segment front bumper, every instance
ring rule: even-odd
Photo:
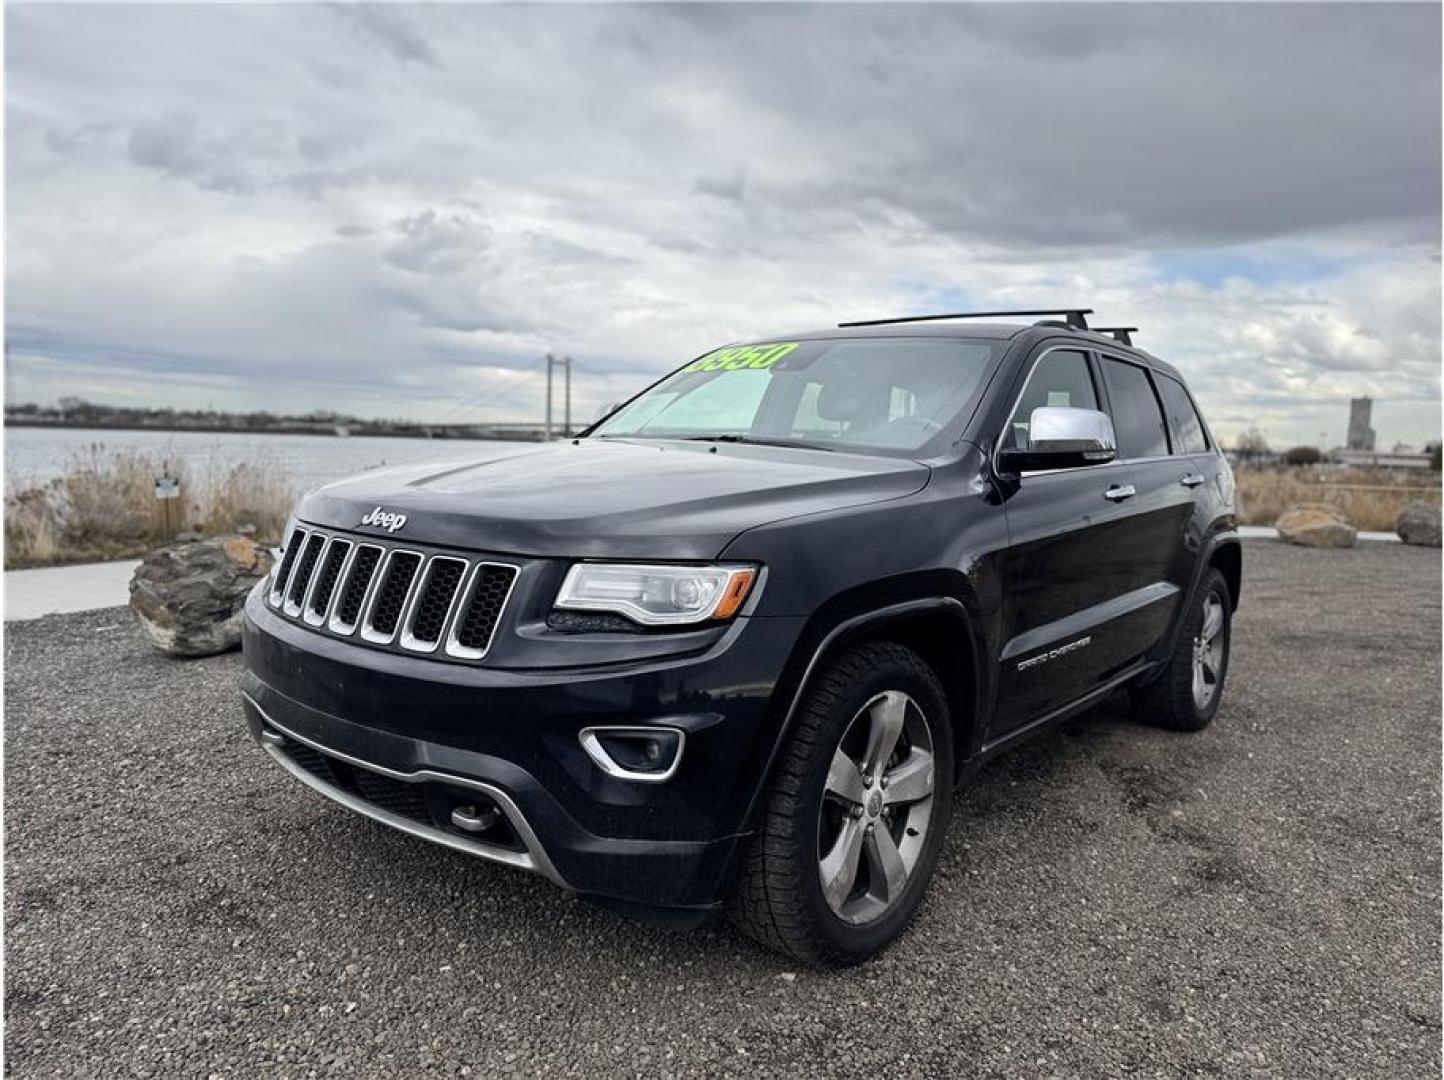
[[[304,784],[353,811],[410,834],[475,855],[543,875],[562,887],[568,887],[518,807],[503,790],[491,784],[426,769],[402,772],[353,757],[291,731],[269,716],[249,694],[243,692],[244,707],[253,737],[280,766]],[[493,837],[477,837],[447,827],[433,811],[426,787],[457,790],[456,806],[471,805],[478,799],[499,812],[505,824],[492,827]],[[411,799],[400,797],[359,778],[364,775],[417,787]]]
[[[353,810],[427,840],[543,875],[565,888],[630,907],[684,909],[705,913],[720,906],[747,830],[747,814],[765,774],[781,720],[772,706],[772,693],[802,626],[799,619],[742,619],[702,654],[588,668],[534,671],[451,664],[363,648],[303,628],[274,614],[256,594],[248,602],[244,627],[243,704],[253,736],[284,769],[315,790]],[[686,733],[686,750],[675,775],[664,783],[636,783],[608,776],[588,757],[578,738],[583,728],[611,724],[676,726]],[[451,809],[472,802],[499,809],[505,825],[494,834],[475,836],[453,826]]]

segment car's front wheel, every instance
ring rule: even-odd
[[[754,939],[809,963],[838,966],[856,963],[883,949],[905,929],[919,907],[934,868],[950,814],[953,770],[952,730],[944,691],[932,669],[914,652],[894,643],[878,642],[855,648],[830,666],[807,692],[779,764],[759,833],[754,840],[733,907],[735,921]]]

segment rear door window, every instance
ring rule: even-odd
[[[1169,449],[1166,423],[1149,374],[1142,366],[1105,357],[1103,361],[1104,376],[1108,388],[1113,421],[1120,459],[1134,459],[1168,455]]]
[[[1156,384],[1174,435],[1175,453],[1193,454],[1207,451],[1208,445],[1201,419],[1189,395],[1181,384],[1169,377],[1160,375],[1156,379]]]

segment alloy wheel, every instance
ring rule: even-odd
[[[851,718],[833,755],[823,793],[818,828],[818,870],[824,896],[833,913],[850,925],[868,923],[884,915],[899,901],[923,852],[933,815],[934,743],[929,720],[911,696],[898,690],[876,694]]]
[[[1217,692],[1221,677],[1224,654],[1224,610],[1222,598],[1215,592],[1210,592],[1204,602],[1202,623],[1193,643],[1192,693],[1195,706],[1201,712],[1207,709]]]

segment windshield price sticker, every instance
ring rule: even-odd
[[[798,348],[798,342],[782,342],[745,346],[739,346],[718,350],[694,361],[681,370],[687,372],[712,371],[769,370],[782,358]]]

